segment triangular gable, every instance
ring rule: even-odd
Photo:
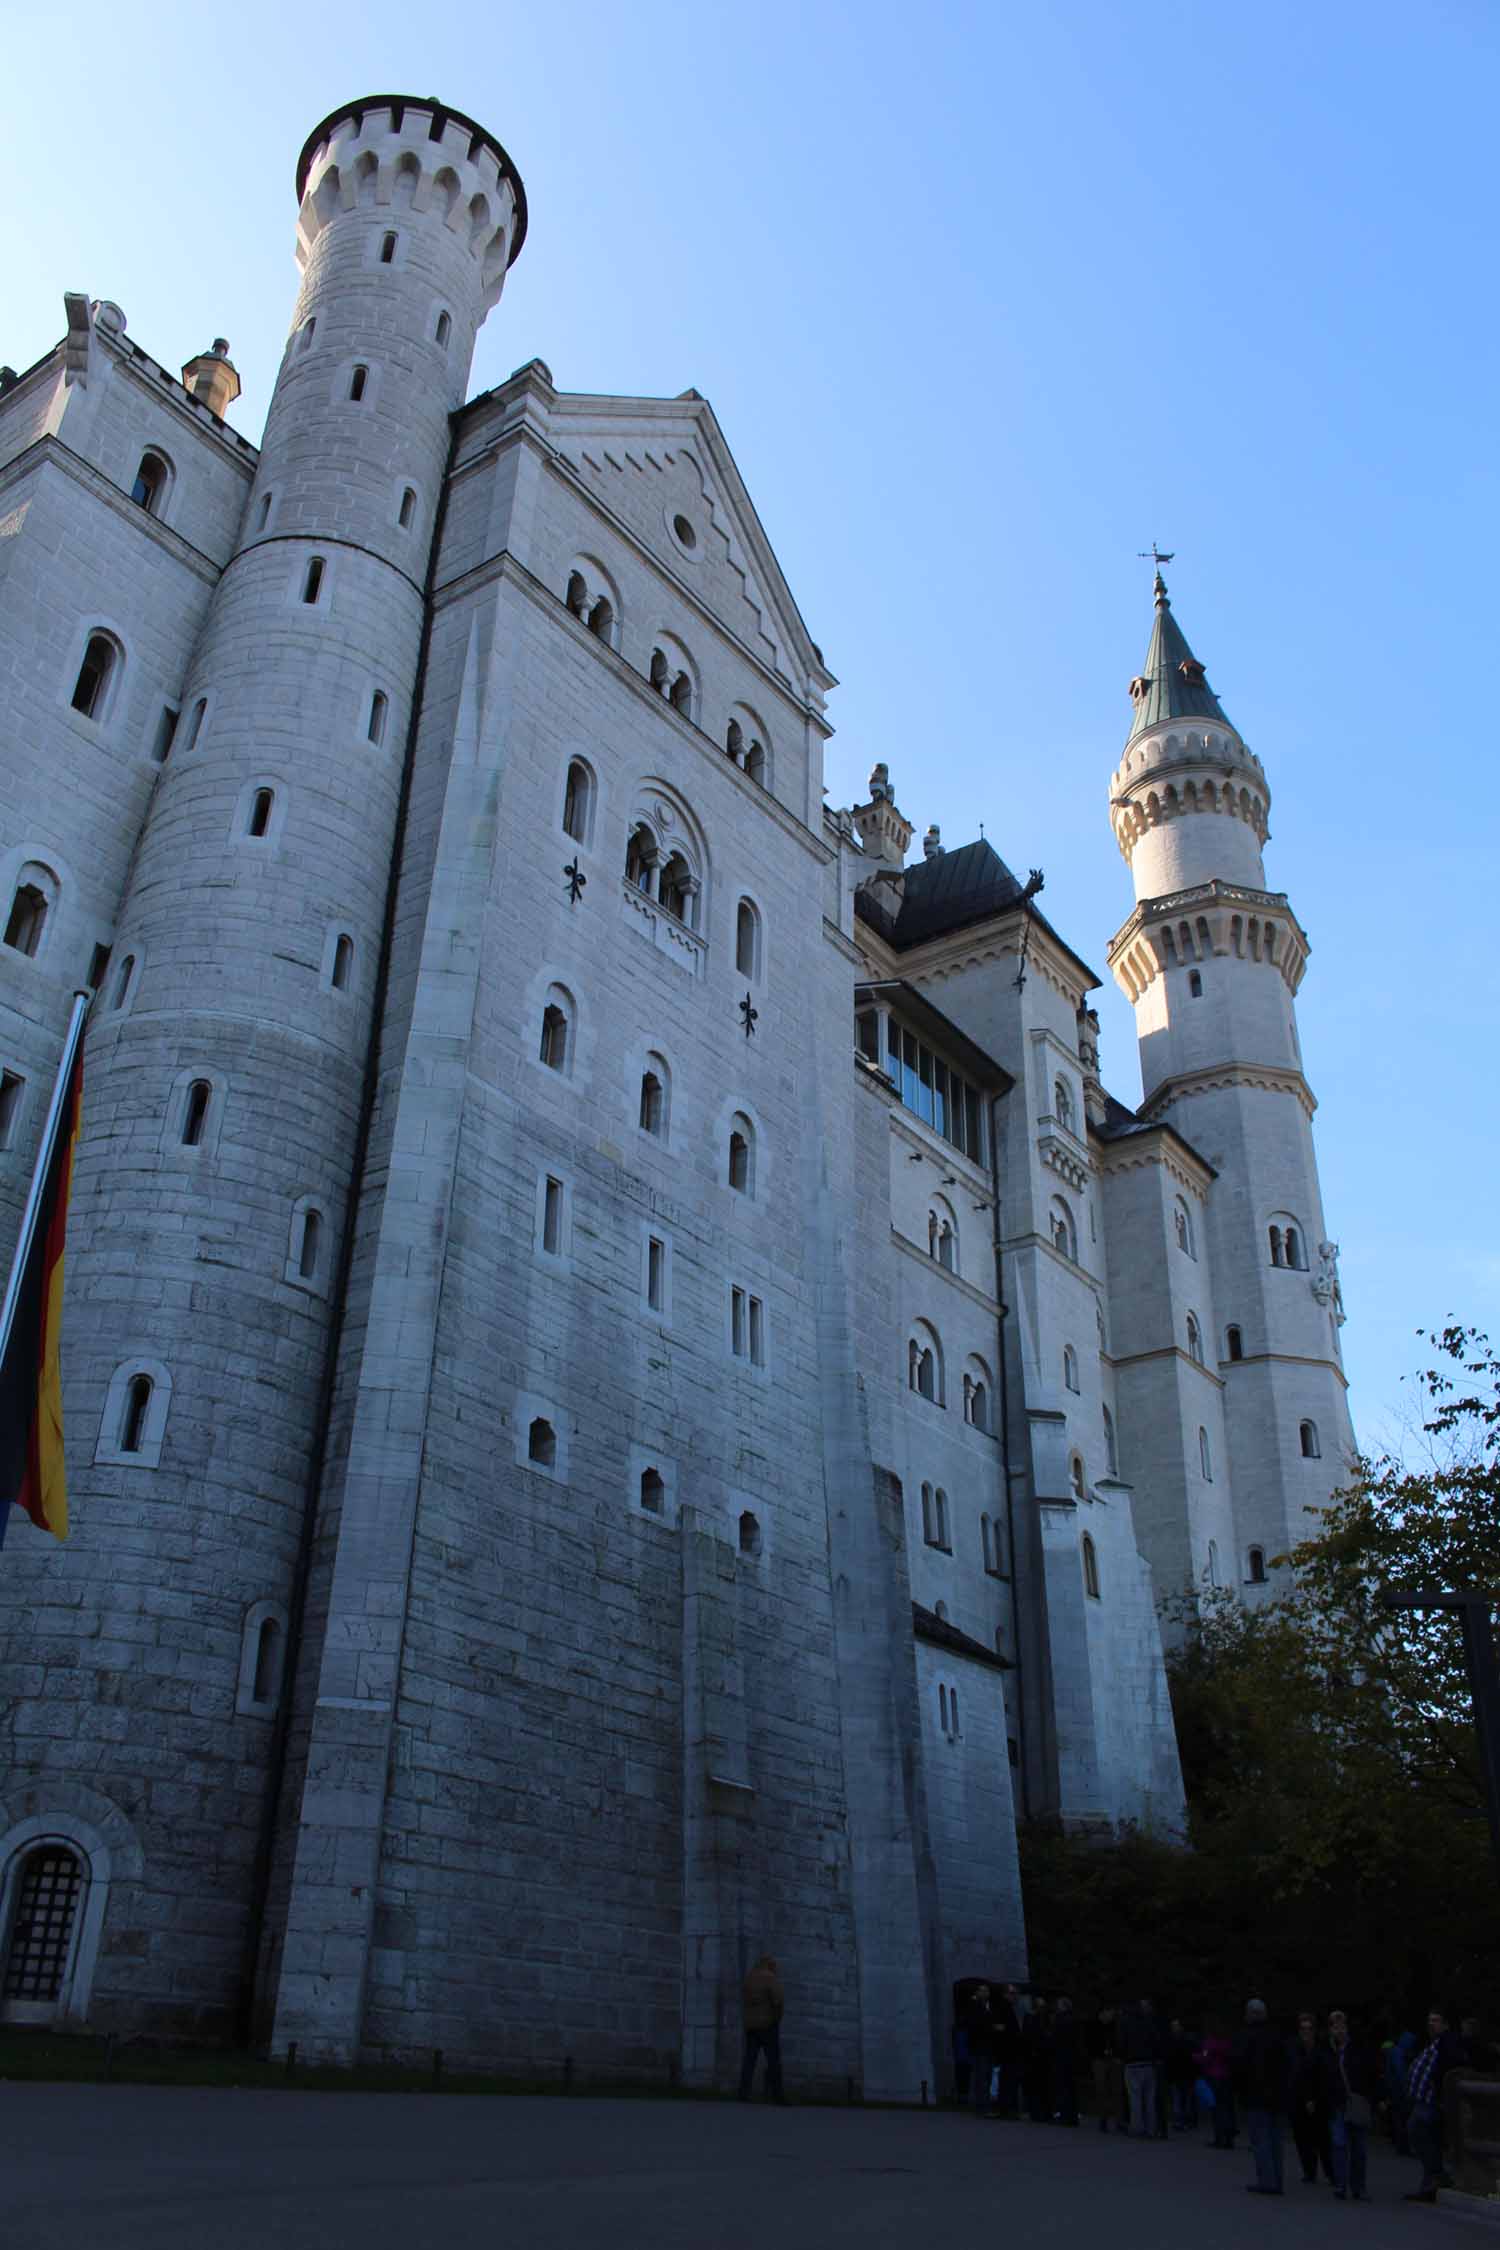
[[[557,393],[549,413],[549,436],[557,451],[604,507],[620,518],[657,559],[754,648],[758,656],[802,696],[809,686],[821,692],[835,684],[803,621],[710,405],[695,392],[670,400]],[[669,527],[680,511],[696,531],[697,545],[686,554]]]

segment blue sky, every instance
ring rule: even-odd
[[[1265,762],[1274,795],[1267,881],[1287,891],[1314,945],[1299,1004],[1329,1225],[1342,1246],[1354,1415],[1367,1444],[1393,1431],[1423,1352],[1413,1332],[1450,1314],[1500,1327],[1490,956],[1497,874],[1492,527],[1497,511],[1493,150],[1500,16],[1491,4],[1125,5],[708,8],[655,4],[421,12],[383,0],[354,11],[268,3],[249,11],[86,1],[13,17],[6,42],[14,100],[0,157],[6,269],[0,357],[24,367],[59,336],[64,287],[118,300],[139,343],[170,366],[225,333],[245,384],[235,424],[258,436],[294,293],[292,166],[310,126],[355,93],[437,93],[503,139],[528,184],[531,235],[476,354],[475,390],[539,354],[564,388],[711,397],[805,616],[838,675],[829,795],[848,803],[881,758],[917,831],[937,819],[950,846],[984,829],[1012,863],[1045,868],[1047,914],[1097,970],[1133,895],[1108,827],[1106,797],[1150,623],[1148,544],[1175,549],[1173,605],[1227,710]],[[1111,982],[1100,994],[1106,1078],[1125,1099],[1139,1095],[1131,1013]]]

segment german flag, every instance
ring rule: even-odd
[[[18,1503],[37,1527],[63,1541],[68,1531],[59,1353],[63,1288],[64,1246],[73,1159],[81,1113],[83,1041],[76,1046],[37,1208],[34,1231],[22,1274],[10,1334],[0,1366],[0,1509]]]

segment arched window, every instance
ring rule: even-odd
[[[1289,1226],[1285,1229],[1285,1262],[1288,1268],[1304,1271],[1306,1263],[1299,1232],[1295,1227]]]
[[[1111,1477],[1116,1477],[1119,1472],[1117,1443],[1113,1418],[1109,1407],[1105,1405],[1102,1409],[1102,1417],[1106,1467],[1107,1474]]]
[[[40,948],[50,906],[48,891],[38,879],[42,870],[25,867],[13,895],[4,935],[5,945],[28,957],[35,957]]]
[[[1242,1332],[1238,1325],[1230,1325],[1226,1332],[1227,1357],[1230,1362],[1238,1362],[1244,1358]]]
[[[1258,1584],[1266,1583],[1267,1576],[1263,1548],[1253,1545],[1248,1551],[1248,1576],[1251,1583]]]
[[[121,959],[116,970],[110,1008],[117,1011],[125,1006],[130,995],[132,982],[136,967],[136,955],[128,954]]]
[[[945,1738],[949,1737],[951,1732],[949,1712],[949,1698],[946,1683],[939,1683],[939,1705],[940,1729]]]
[[[402,492],[398,510],[398,527],[404,530],[411,529],[414,522],[417,498],[415,488],[406,485]]]
[[[574,570],[569,574],[564,601],[570,613],[581,620],[585,619],[589,600],[587,583],[581,571]]]
[[[450,341],[452,324],[450,315],[446,309],[439,312],[435,326],[435,340],[439,347],[446,347]]]
[[[97,720],[103,718],[109,705],[119,658],[118,644],[107,634],[96,632],[89,637],[71,698],[71,707],[81,715]]]
[[[651,1055],[641,1078],[638,1122],[641,1130],[659,1138],[666,1138],[668,1126],[668,1094],[669,1080],[664,1063],[660,1057]]]
[[[1203,1365],[1203,1345],[1200,1325],[1195,1315],[1190,1312],[1187,1317],[1186,1330],[1188,1356],[1199,1365]]]
[[[610,646],[614,646],[615,620],[615,611],[609,599],[602,594],[594,600],[585,620],[590,633]]]
[[[679,671],[672,681],[669,693],[669,699],[674,709],[684,716],[690,718],[692,714],[692,683],[687,671]]]
[[[928,1253],[945,1271],[954,1272],[958,1271],[958,1237],[956,1221],[951,1207],[944,1197],[937,1197],[929,1208],[928,1219]]]
[[[1316,1424],[1310,1420],[1303,1420],[1299,1426],[1299,1442],[1302,1457],[1310,1459],[1319,1458],[1321,1449]]]
[[[142,1452],[153,1389],[151,1377],[143,1372],[130,1378],[125,1390],[117,1442],[120,1454],[138,1454]]]
[[[633,827],[628,841],[625,874],[626,880],[648,896],[654,895],[655,871],[660,855],[655,835],[646,823],[639,822]]]
[[[354,945],[351,935],[341,932],[336,938],[330,976],[331,988],[336,991],[345,991],[350,987],[354,957]]]
[[[989,1433],[989,1395],[985,1381],[966,1374],[964,1379],[965,1385],[965,1418],[969,1424],[985,1433]]]
[[[85,1862],[64,1844],[50,1838],[24,1854],[14,1879],[14,1902],[0,1985],[0,2014],[26,2018],[60,2002],[73,1957],[75,1928],[89,1890]]]
[[[1069,1459],[1069,1479],[1072,1496],[1079,1501],[1084,1501],[1087,1497],[1085,1469],[1081,1455],[1075,1453]]]
[[[731,717],[728,723],[725,746],[727,755],[738,765],[743,766],[745,751],[745,743],[743,731],[738,720]]]
[[[1205,1481],[1212,1481],[1212,1465],[1210,1443],[1206,1428],[1200,1426],[1198,1433],[1201,1472]]]
[[[1072,1096],[1066,1080],[1060,1077],[1055,1080],[1053,1092],[1055,1120],[1060,1126],[1071,1131],[1073,1127],[1074,1117]]]
[[[1082,1557],[1084,1581],[1086,1596],[1096,1600],[1101,1598],[1097,1553],[1091,1534],[1084,1533],[1082,1539]]]
[[[141,457],[131,493],[131,500],[149,514],[159,514],[166,495],[170,479],[168,464],[162,455],[153,449],[147,449]]]
[[[736,913],[736,972],[753,983],[759,979],[761,959],[761,918],[754,904],[747,898],[740,898]]]
[[[731,1188],[747,1195],[754,1195],[756,1138],[753,1123],[744,1113],[736,1113],[731,1121],[728,1145],[727,1179]]]
[[[641,1474],[639,1496],[641,1509],[658,1515],[663,1512],[665,1495],[665,1484],[659,1472],[653,1467],[647,1467]]]
[[[573,1012],[570,999],[560,986],[552,986],[543,1009],[538,1057],[545,1067],[566,1075],[571,1072],[573,1041]]]
[[[382,743],[385,731],[388,707],[388,699],[382,691],[375,690],[372,694],[367,727],[367,739],[373,744],[378,745]]]
[[[360,402],[364,397],[368,376],[368,367],[363,364],[356,364],[351,373],[348,395],[351,402]]]
[[[201,1145],[212,1095],[212,1086],[210,1081],[199,1079],[191,1082],[187,1090],[183,1114],[181,1137],[182,1145],[195,1147]]]
[[[261,787],[254,792],[249,805],[246,833],[252,838],[263,839],[268,835],[275,801],[271,788]]]
[[[921,1499],[923,1534],[924,1543],[931,1545],[936,1544],[933,1499],[933,1489],[929,1483],[923,1482],[921,1486]]]
[[[316,315],[308,317],[303,324],[299,334],[298,347],[300,351],[305,351],[310,348],[314,338],[316,323]]]
[[[1281,1212],[1274,1216],[1268,1228],[1268,1236],[1271,1265],[1292,1270],[1306,1270],[1305,1238],[1300,1224],[1289,1213]]]
[[[1070,1207],[1062,1197],[1053,1197],[1049,1209],[1049,1233],[1054,1248],[1076,1262],[1077,1256],[1077,1237],[1076,1224]]]
[[[919,1322],[909,1340],[908,1353],[908,1387],[926,1400],[939,1405],[943,1404],[943,1378],[941,1348],[935,1333],[925,1322]]]
[[[1078,1393],[1080,1389],[1078,1363],[1076,1352],[1071,1345],[1065,1345],[1063,1353],[1063,1375],[1065,1387],[1068,1391]]]
[[[752,736],[746,749],[744,761],[744,770],[751,781],[762,787],[768,786],[768,757],[765,747],[758,737]]]
[[[658,892],[662,909],[691,929],[697,927],[699,887],[697,878],[684,855],[674,851],[661,871]]]
[[[301,600],[304,605],[313,606],[319,602],[325,571],[325,563],[323,558],[315,556],[308,560],[302,582]]]
[[[546,1467],[555,1467],[557,1455],[557,1443],[555,1431],[551,1423],[543,1417],[537,1417],[530,1422],[528,1437],[528,1459],[533,1463]]]
[[[945,1489],[938,1487],[934,1494],[934,1505],[936,1528],[936,1545],[944,1551],[951,1551],[948,1501]]]
[[[569,763],[566,777],[562,821],[565,833],[579,844],[588,845],[591,836],[595,795],[594,777],[591,768],[583,759],[575,757]]]
[[[753,1512],[746,1510],[740,1514],[738,1528],[739,1553],[750,1557],[758,1556],[762,1549],[762,1537],[760,1524]]]
[[[1196,1254],[1190,1213],[1184,1200],[1179,1196],[1174,1203],[1174,1230],[1178,1248],[1192,1259]]]
[[[1218,1561],[1216,1541],[1211,1539],[1208,1544],[1207,1561],[1207,1575],[1209,1587],[1216,1589],[1219,1587]]]
[[[394,261],[398,238],[394,231],[387,231],[382,238],[380,253],[380,263],[389,265]]]

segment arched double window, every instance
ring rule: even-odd
[[[652,649],[648,676],[652,687],[684,717],[691,720],[695,716],[697,705],[696,687],[689,659],[681,648],[664,637]]]
[[[1275,1214],[1268,1226],[1268,1242],[1271,1266],[1295,1270],[1306,1270],[1305,1235],[1299,1223],[1287,1213]]]
[[[573,564],[568,577],[565,596],[566,607],[590,633],[610,647],[618,647],[620,605],[615,585],[595,558],[586,556]]]
[[[728,720],[725,739],[725,751],[730,760],[752,780],[762,787],[770,787],[770,760],[767,745],[769,739],[762,723],[747,707],[738,706]]]
[[[703,927],[706,910],[702,874],[706,852],[690,817],[663,804],[650,813],[638,812],[629,829],[624,873],[627,882],[683,927],[698,933]]]
[[[928,1211],[927,1244],[929,1254],[945,1271],[957,1273],[959,1266],[958,1252],[959,1248],[957,1223],[951,1206],[943,1196],[933,1198]]]

